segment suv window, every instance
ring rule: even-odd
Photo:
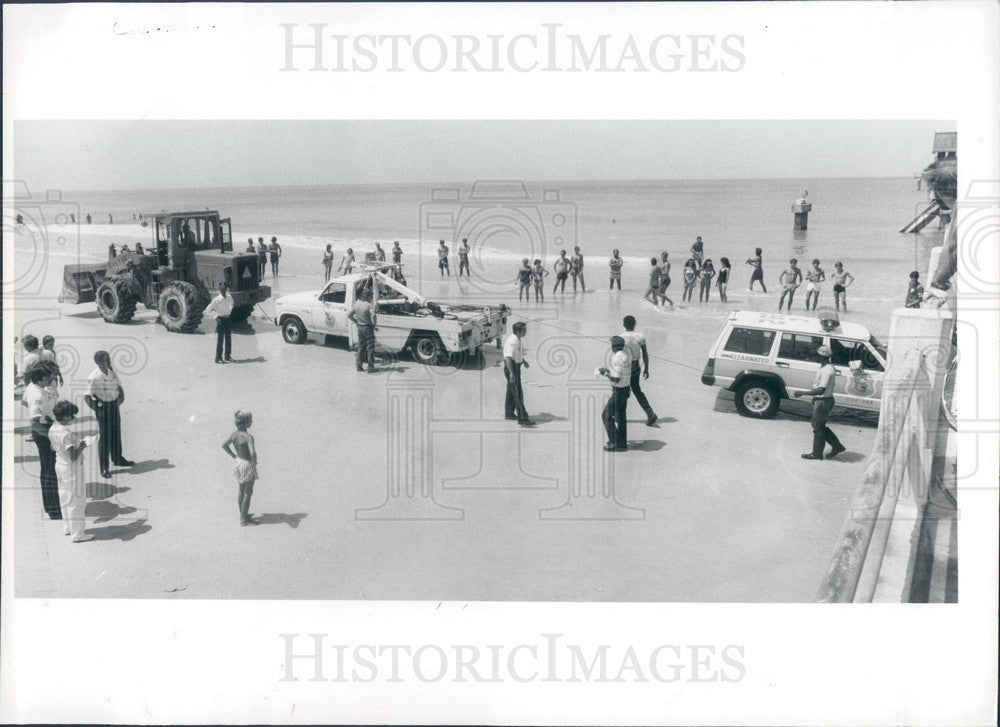
[[[778,354],[779,358],[814,362],[816,358],[816,352],[823,342],[823,337],[800,334],[782,333]]]
[[[320,297],[320,301],[331,303],[345,303],[346,299],[346,285],[339,283],[331,283]]]
[[[871,351],[864,342],[831,337],[832,363],[847,367],[851,361],[860,361],[863,368],[876,371],[883,371],[883,368]]]
[[[764,330],[738,327],[734,327],[724,347],[725,351],[737,353],[742,353],[761,356],[769,355],[773,343],[775,332],[770,330]]]

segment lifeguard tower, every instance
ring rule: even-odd
[[[957,132],[939,132],[935,134],[933,147],[934,161],[923,170],[920,178],[928,183],[928,190],[933,194],[933,198],[928,205],[917,214],[900,232],[909,233],[918,233],[934,220],[939,218],[939,227],[949,223],[951,216],[950,211],[954,201],[957,188]]]

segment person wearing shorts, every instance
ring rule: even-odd
[[[610,277],[610,288],[612,291],[617,283],[619,292],[621,289],[621,272],[623,265],[623,261],[619,254],[619,250],[615,249],[609,261]]]
[[[661,271],[659,288],[657,294],[660,299],[660,304],[669,303],[672,308],[674,302],[665,294],[671,283],[670,274],[671,265],[668,259],[668,254],[665,250],[661,255],[661,264],[660,262]]]
[[[806,285],[806,310],[815,310],[818,302],[818,298],[822,282],[826,279],[825,272],[819,266],[821,262],[817,259],[812,260],[812,267],[805,273]]]
[[[764,293],[767,293],[762,266],[762,248],[755,248],[755,254],[753,258],[747,259],[746,264],[751,265],[754,269],[752,273],[749,285],[749,290],[753,291],[754,282],[759,282]]]
[[[560,256],[554,264],[554,269],[556,277],[555,283],[553,289],[553,295],[558,289],[564,294],[566,281],[568,277],[571,266],[571,262],[566,256],[566,251],[562,249]]]
[[[788,310],[791,310],[795,291],[802,281],[802,275],[800,270],[797,266],[797,259],[792,258],[789,262],[789,266],[783,271],[779,277],[779,283],[783,289],[779,301],[779,310],[781,310],[786,298],[788,302]]]
[[[328,281],[332,275],[332,270],[334,258],[334,255],[331,244],[327,244],[323,257],[323,261],[325,281]]]
[[[236,429],[222,445],[223,450],[236,461],[233,469],[238,485],[238,506],[241,526],[255,525],[259,522],[253,518],[249,510],[254,484],[258,477],[257,470],[257,454],[253,436],[247,431],[252,424],[252,416],[250,412],[237,411],[234,416]]]
[[[845,313],[847,312],[846,299],[846,289],[854,281],[854,277],[848,272],[844,271],[842,262],[838,261],[835,265],[835,271],[832,276],[836,310],[839,312],[842,304]]]

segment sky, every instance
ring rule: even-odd
[[[880,177],[913,176],[930,162],[934,132],[955,130],[955,122],[939,121],[241,121],[205,120],[201,121],[16,121],[9,138],[11,154],[4,178],[26,180],[30,189],[105,190],[236,186],[448,182],[485,178],[566,181],[584,180]]]

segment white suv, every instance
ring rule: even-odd
[[[834,396],[836,406],[879,411],[886,360],[885,348],[862,325],[838,321],[834,312],[818,311],[815,316],[797,316],[775,313],[736,311],[726,322],[712,347],[702,377],[703,384],[723,387],[735,393],[735,404],[741,414],[758,418],[771,418],[777,413],[781,398],[791,398],[794,392],[811,389],[819,364],[816,352],[821,345],[830,345],[837,374]]]

